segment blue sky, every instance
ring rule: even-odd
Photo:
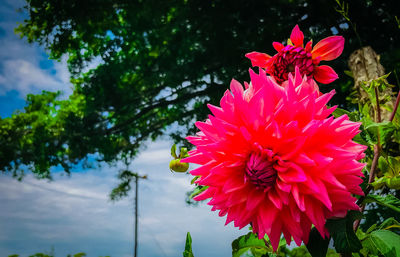
[[[61,257],[82,251],[87,253],[89,257],[106,256],[119,257],[132,256],[133,248],[133,195],[115,203],[110,202],[107,195],[118,182],[116,178],[117,172],[124,166],[110,167],[103,164],[101,168],[86,171],[76,170],[70,177],[60,172],[54,175],[54,181],[35,180],[30,173],[20,183],[6,174],[0,174],[0,256],[6,256],[17,253],[22,257],[38,252],[48,252],[53,248],[57,257]],[[191,176],[171,173],[168,168],[170,141],[162,139],[155,142],[148,142],[145,149],[132,163],[130,168],[142,174],[147,174],[150,178],[141,182],[139,189],[140,198],[139,203],[139,256],[182,256],[186,232],[190,231],[193,238],[193,249],[196,257],[207,256],[231,256],[231,240],[247,232],[246,228],[240,231],[230,225],[224,226],[225,219],[210,211],[210,207],[205,204],[195,207],[187,207],[184,200],[186,191],[191,189],[190,182]],[[23,6],[24,2],[19,0],[0,0],[0,114],[2,118],[11,116],[14,111],[23,109],[26,95],[32,93],[39,93],[43,90],[55,91],[60,89],[67,96],[72,92],[65,60],[58,62],[50,60],[42,47],[35,44],[30,45],[13,33],[13,29],[24,19],[24,14],[15,12],[17,8]]]

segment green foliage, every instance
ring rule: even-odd
[[[345,70],[347,55],[360,46],[353,31],[345,26],[348,21],[339,13],[332,12],[338,5],[333,1],[280,0],[276,1],[236,1],[227,5],[225,1],[133,1],[119,0],[63,1],[45,0],[41,1],[27,0],[26,10],[29,16],[15,31],[30,42],[38,42],[47,48],[52,58],[59,59],[63,56],[67,57],[75,94],[67,100],[59,101],[55,94],[46,93],[28,98],[25,113],[17,113],[11,117],[0,120],[0,170],[13,172],[18,178],[23,175],[22,169],[28,168],[41,178],[49,178],[51,167],[61,167],[67,171],[89,156],[93,156],[100,161],[111,162],[135,157],[144,141],[168,134],[177,142],[195,131],[193,124],[194,120],[203,120],[208,113],[206,103],[216,104],[233,77],[240,81],[247,80],[247,72],[250,62],[243,56],[249,51],[274,52],[269,42],[286,40],[294,24],[299,23],[308,38],[312,37],[315,42],[330,34],[333,27],[346,38],[346,46],[342,61],[338,60],[332,63],[336,70]],[[383,2],[356,0],[348,3],[344,10],[354,24],[364,24],[356,30],[363,40],[372,44],[380,53],[387,69],[391,71],[400,57],[398,46],[400,35],[392,33],[383,20],[395,23],[397,0]],[[346,106],[345,98],[350,88],[349,78],[342,77],[336,83],[338,92],[335,101],[341,106]],[[176,129],[172,132],[166,129],[172,125]]]
[[[127,196],[131,188],[131,181],[138,176],[138,174],[130,171],[128,170],[123,170],[119,173],[118,177],[120,181],[120,184],[111,191],[110,195],[109,195],[111,200],[115,201]]]
[[[376,195],[368,194],[364,200],[364,203],[369,203],[374,202],[378,204],[389,208],[395,211],[400,213],[400,199],[392,195],[388,195],[384,196]]]
[[[353,229],[353,224],[356,219],[361,219],[363,215],[359,212],[353,211],[349,211],[346,217],[337,219],[331,219],[327,220],[326,224],[326,228],[328,229],[331,236],[333,240],[335,249],[339,253],[345,253],[358,252],[362,247],[360,241],[356,235]]]
[[[387,188],[399,190],[400,188],[400,162],[397,158],[390,156],[386,157],[385,159],[382,155],[379,159],[378,167],[383,176],[379,178],[372,183],[371,184],[374,188],[375,190],[383,187],[386,186]]]
[[[259,257],[266,256],[267,252],[272,252],[272,250],[270,246],[266,246],[264,240],[258,238],[254,233],[250,232],[249,233],[240,237],[236,239],[232,242],[232,257],[251,257],[249,256]]]
[[[330,237],[324,238],[322,238],[322,237],[316,228],[314,226],[311,231],[309,235],[309,240],[306,246],[308,250],[312,257],[325,257],[327,253],[328,247],[330,241]]]
[[[194,255],[192,251],[192,240],[191,236],[189,232],[187,232],[185,247],[185,249],[183,253],[183,257],[194,257]]]
[[[84,253],[76,253],[78,254],[74,254],[73,257],[84,257],[87,255]]]
[[[367,235],[362,242],[363,248],[363,252],[368,254],[372,254],[376,256],[395,257],[400,256],[400,244],[399,246],[400,239],[399,235],[388,230],[376,230]]]

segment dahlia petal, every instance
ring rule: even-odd
[[[325,220],[322,208],[313,201],[307,199],[307,201],[305,201],[305,203],[307,211],[305,213],[315,226],[316,228],[323,237],[325,234],[324,226],[325,224]]]
[[[247,185],[235,178],[230,178],[232,179],[228,179],[223,187],[222,191],[225,193],[230,193],[241,189],[245,187]]]
[[[256,52],[250,52],[252,53],[247,53],[245,56],[250,59],[253,67],[257,66],[262,68],[266,68],[268,63],[267,61],[272,57],[268,55],[268,54]]]
[[[321,179],[332,185],[336,187],[344,190],[346,189],[345,185],[344,185],[330,172],[326,172],[322,177],[321,175]]]
[[[294,206],[290,206],[289,208],[291,215],[293,218],[293,219],[296,223],[300,223],[301,219],[301,214],[299,210],[299,209]],[[293,202],[290,204],[294,204]]]
[[[273,42],[272,44],[274,48],[277,52],[281,51],[284,47],[284,45],[282,43],[278,42]]]
[[[319,192],[316,196],[328,209],[328,210],[332,211],[332,203],[328,194],[327,190],[325,186],[321,181],[317,180],[315,180],[316,185],[317,184]]]
[[[328,84],[332,82],[338,78],[338,76],[334,70],[329,66],[325,65],[321,65],[323,66],[316,66],[314,69],[314,76],[315,80],[319,82],[324,84]]]
[[[228,211],[228,209],[222,209],[224,210],[220,210],[218,214],[221,218],[222,217],[226,215]]]
[[[312,41],[311,41],[307,42],[307,43],[305,47],[306,52],[311,53],[312,49]]]
[[[208,188],[208,189],[204,191],[198,195],[193,198],[194,200],[198,201],[202,201],[212,197],[214,194],[214,190],[210,188]]]
[[[335,59],[339,56],[340,56],[343,50],[344,46],[344,38],[341,36],[330,36],[318,42],[314,47],[312,51],[312,57],[313,59],[319,56],[322,60],[329,61]]]
[[[252,136],[250,132],[243,126],[241,128],[240,126],[240,131],[245,140],[250,141],[252,138]]]
[[[238,193],[240,194],[235,193],[237,194],[231,194],[226,202],[226,206],[230,207],[236,205],[240,204],[246,201],[247,199],[247,194]]]
[[[205,122],[201,122],[197,121],[195,124],[197,128],[201,129],[204,134],[210,139],[215,142],[219,141],[220,137],[217,130],[215,130],[215,127],[211,124],[209,124]]]
[[[308,243],[309,235],[311,228],[311,222],[308,218],[303,212],[301,215],[301,220],[300,225],[302,229],[303,233],[303,241],[306,245]],[[299,246],[301,245],[299,244],[298,244]]]
[[[242,85],[237,81],[233,79],[232,80],[230,86],[230,87],[232,93],[235,97],[236,99],[236,97],[243,98],[243,94],[244,90]]]
[[[257,207],[263,200],[265,197],[266,196],[257,189],[254,189],[249,193],[248,198],[246,204],[246,210],[251,211]]]
[[[223,118],[224,116],[224,112],[222,108],[220,107],[215,106],[210,104],[207,104],[207,106],[214,115],[216,117],[218,117]]]
[[[306,181],[308,182],[306,183],[300,184],[299,187],[301,190],[314,195],[314,194],[318,194],[320,193],[320,189],[313,178],[311,176],[307,176]]]
[[[275,252],[278,248],[280,240],[282,223],[280,219],[276,219],[272,224],[271,232],[268,235],[272,247]]]
[[[278,212],[278,208],[277,210],[274,206],[270,206],[262,205],[259,210],[260,214],[259,216],[261,221],[259,225],[262,225],[264,229],[265,233],[264,234],[259,233],[261,234],[258,235],[263,237],[266,232],[267,234],[271,232],[271,229],[272,225],[277,218]]]
[[[304,172],[301,167],[293,163],[291,163],[291,167],[287,172],[283,173],[279,173],[278,175],[281,180],[286,183],[303,182],[307,180],[307,179]]]
[[[277,187],[281,190],[288,193],[288,191],[289,193],[292,187],[290,184],[287,184],[278,179],[276,182],[277,183]]]
[[[304,35],[302,31],[300,30],[298,25],[296,25],[293,29],[290,36],[290,39],[295,46],[301,46],[303,45]]]
[[[303,195],[301,195],[299,194],[299,190],[297,186],[295,184],[292,188],[292,194],[293,198],[295,201],[299,209],[303,212],[306,210],[305,207],[304,199]]]
[[[313,159],[312,159],[305,154],[304,153],[300,153],[295,160],[295,162],[302,165],[311,166],[316,166],[316,164]]]
[[[282,230],[284,237],[286,241],[286,244],[289,245],[290,245],[291,241],[291,237],[292,238],[290,233],[285,227],[283,228],[282,229]]]
[[[269,191],[268,196],[269,200],[274,204],[277,209],[281,210],[282,208],[282,203],[279,197],[275,191],[274,190],[270,190],[272,191]]]
[[[325,105],[329,102],[336,92],[334,91],[336,90],[331,90],[330,92],[322,95],[317,98],[316,101],[317,109],[323,109]]]
[[[193,163],[201,165],[203,165],[209,162],[210,160],[210,158],[206,156],[202,153],[196,153],[198,154],[193,154],[181,160],[184,162],[189,163]]]
[[[221,184],[225,182],[225,178],[220,176],[217,176],[213,175],[210,173],[209,175],[203,176],[195,182],[199,185],[208,186],[210,186],[217,187],[221,185]],[[233,192],[235,189],[234,187]]]
[[[196,168],[190,171],[190,174],[194,176],[207,175],[210,173],[210,169],[214,166],[216,162],[212,160],[207,163],[206,164]],[[185,157],[185,159],[182,159],[181,162],[187,162]]]
[[[293,73],[286,76],[289,80],[279,86],[273,78],[266,75],[267,70],[259,69],[258,75],[250,69],[251,84],[245,85],[246,90],[236,81],[232,81],[230,89],[226,91],[220,102],[220,107],[209,105],[212,115],[204,122],[196,123],[200,131],[188,140],[197,147],[182,161],[198,163],[202,166],[190,172],[201,177],[195,182],[200,185],[209,186],[207,190],[194,199],[201,200],[211,198],[208,204],[212,206],[212,211],[218,211],[220,216],[226,216],[226,223],[234,222],[234,226],[241,228],[251,223],[254,231],[261,239],[267,233],[275,250],[278,246],[282,231],[288,242],[293,237],[296,243],[307,242],[312,223],[324,238],[329,234],[323,224],[327,218],[345,215],[348,210],[359,209],[353,194],[363,194],[359,185],[365,164],[357,161],[363,157],[366,147],[351,140],[359,131],[360,124],[351,121],[344,115],[338,118],[328,117],[334,109],[326,106],[335,91],[325,94],[319,92],[317,83],[302,71],[298,65]],[[304,49],[288,46],[281,50],[286,57],[294,58],[299,53],[309,56]],[[309,60],[296,60],[301,65],[309,65]]]

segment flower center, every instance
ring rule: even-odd
[[[273,75],[277,82],[280,84],[288,79],[288,74],[294,72],[296,66],[298,67],[302,76],[306,75],[308,76],[312,75],[314,68],[312,57],[311,53],[306,52],[304,48],[300,47],[295,47],[291,45],[288,45],[277,54],[273,65],[270,71],[270,74]]]
[[[253,184],[259,189],[268,189],[274,185],[277,176],[277,172],[273,167],[274,162],[266,156],[262,154],[256,153],[252,153],[249,159],[246,164],[245,169],[245,181],[249,180]]]

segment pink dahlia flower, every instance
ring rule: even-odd
[[[348,210],[359,210],[352,194],[363,195],[360,187],[363,164],[357,161],[364,157],[365,146],[353,142],[352,138],[359,133],[360,123],[352,122],[344,115],[336,119],[330,115],[335,108],[327,108],[326,104],[335,93],[320,94],[305,76],[301,77],[297,68],[295,76],[289,75],[289,81],[285,87],[280,86],[261,69],[258,75],[250,70],[251,84],[245,84],[246,90],[234,79],[222,98],[219,107],[209,105],[212,115],[204,122],[197,122],[196,126],[201,130],[195,135],[186,138],[196,147],[184,161],[202,165],[189,173],[200,177],[195,183],[209,187],[194,200],[212,199],[208,202],[213,211],[218,210],[221,217],[227,215],[226,223],[234,222],[235,227],[243,228],[250,223],[255,233],[262,239],[266,233],[276,251],[282,232],[288,245],[292,238],[299,246],[302,241],[307,242],[312,223],[324,237],[329,234],[324,226],[327,218],[344,216]]]
[[[274,42],[273,46],[278,53],[272,57],[265,53],[253,52],[246,54],[246,57],[250,59],[253,66],[257,66],[265,69],[267,73],[274,77],[277,82],[281,84],[288,79],[288,74],[294,72],[295,67],[299,67],[301,74],[313,78],[320,83],[327,84],[332,82],[338,78],[338,76],[334,70],[329,66],[325,65],[318,66],[321,61],[327,61],[335,59],[342,53],[344,45],[344,38],[340,36],[331,36],[324,39],[319,42],[312,48],[312,41],[308,42],[305,47],[303,46],[304,36],[297,24],[292,31],[290,38],[289,44],[286,46],[278,42]]]

